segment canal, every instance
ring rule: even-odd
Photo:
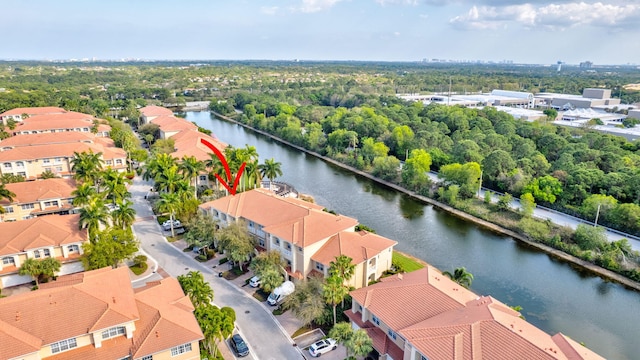
[[[397,249],[422,259],[444,271],[464,266],[475,276],[471,290],[482,295],[490,295],[512,306],[521,305],[523,314],[527,320],[550,334],[560,332],[587,346],[608,359],[638,359],[640,352],[640,293],[626,289],[622,286],[583,272],[538,251],[533,250],[508,237],[497,235],[365,179],[361,179],[348,172],[233,124],[212,117],[209,112],[187,112],[187,119],[211,130],[221,140],[236,147],[243,147],[247,144],[255,146],[260,156],[260,163],[271,157],[282,164],[283,176],[277,179],[292,184],[299,192],[312,195],[318,204],[342,214],[356,218],[363,224],[375,229],[378,234],[398,241]]]

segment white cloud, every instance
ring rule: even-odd
[[[420,2],[417,0],[376,0],[377,3],[383,6],[390,5],[394,5],[398,4],[401,5],[411,5],[415,6]]]
[[[310,13],[322,11],[328,9],[332,7],[337,3],[344,0],[303,0],[301,6],[297,10],[302,11],[300,12]]]
[[[262,6],[260,9],[261,12],[268,15],[275,15],[279,7],[275,6],[269,7]]]
[[[597,3],[573,2],[561,4],[550,4],[542,6],[535,6],[531,4],[500,6],[474,6],[465,14],[450,19],[450,25],[463,29],[496,29],[505,27],[512,23],[518,23],[527,28],[531,28],[540,26],[550,29],[560,30],[578,26],[595,26],[612,28],[620,28],[633,24],[640,15],[640,4],[630,4],[622,5]]]

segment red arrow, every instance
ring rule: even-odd
[[[216,148],[213,144],[204,139],[200,139],[202,143],[214,152],[219,159],[225,170],[227,176],[227,180],[222,179],[219,174],[214,174],[215,176],[222,184],[232,195],[236,195],[236,190],[243,171],[244,171],[246,165],[246,161],[242,163],[236,175],[235,179],[232,179],[231,171],[229,165],[221,151]],[[228,185],[233,182],[232,186]]]

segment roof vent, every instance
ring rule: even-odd
[[[115,305],[116,301],[116,297],[114,295],[112,298],[112,301]]]
[[[156,330],[155,334],[156,338],[159,338],[160,335],[158,330],[157,332]]]
[[[19,311],[17,311],[15,316],[15,320],[16,322],[20,321],[21,316]]]

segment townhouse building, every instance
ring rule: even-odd
[[[256,189],[229,196],[199,205],[200,209],[216,219],[222,227],[241,220],[246,224],[248,232],[256,239],[258,251],[276,250],[280,252],[287,265],[286,269],[289,279],[304,279],[315,274],[327,275],[330,262],[340,255],[352,256],[352,263],[358,267],[358,273],[351,281],[356,288],[365,285],[366,281],[377,280],[381,274],[391,266],[390,256],[395,242],[366,232],[355,233],[355,228],[358,223],[356,219],[323,211],[322,206],[297,199],[281,197],[266,189]]]
[[[561,333],[551,336],[521,318],[519,313],[490,296],[479,296],[457,284],[430,265],[420,270],[384,278],[378,283],[352,291],[352,308],[344,313],[349,317],[353,329],[364,329],[373,341],[373,347],[379,359],[388,360],[452,360],[501,359],[604,359],[592,351]]]
[[[26,118],[38,115],[62,114],[67,112],[65,109],[57,107],[26,107],[21,108],[16,108],[6,111],[0,115],[0,121],[6,125],[8,120],[10,119],[17,123],[22,122]]]
[[[159,106],[152,105],[143,107],[139,110],[140,114],[140,124],[142,125],[147,124],[157,117],[162,116],[173,116],[173,112],[169,109]]]
[[[29,146],[18,146],[5,150],[0,151],[0,174],[10,174],[23,176],[28,180],[35,180],[44,172],[48,170],[61,177],[68,178],[72,177],[72,162],[74,158],[74,152],[80,153],[84,152],[101,153],[101,158],[105,167],[110,167],[119,171],[126,171],[127,166],[126,159],[126,152],[122,149],[113,147],[106,147],[96,143],[68,143],[40,144]]]
[[[44,284],[37,290],[0,299],[0,359],[46,360],[73,360],[78,359],[107,360],[121,359],[134,360],[200,360],[198,341],[204,337],[193,314],[194,307],[189,298],[185,295],[176,279],[168,278],[148,283],[142,288],[132,289],[127,267],[114,269],[106,268],[59,277],[54,281]]]
[[[79,132],[90,133],[95,132],[96,136],[109,137],[110,126],[101,122],[97,119],[90,115],[77,112],[64,112],[66,113],[36,115],[29,117],[23,119],[12,131],[14,135],[18,135],[44,133],[50,133]]]
[[[62,265],[58,275],[62,275],[84,271],[82,264],[78,259],[83,252],[81,245],[88,241],[88,233],[86,229],[79,229],[79,214],[74,215],[54,215],[38,217],[14,222],[4,222],[0,223],[0,275],[0,287],[3,288],[30,283],[32,280],[30,276],[18,274],[18,270],[28,258],[40,259],[52,257],[61,261]]]
[[[35,181],[11,183],[5,185],[6,189],[15,194],[14,200],[1,199],[0,204],[4,209],[4,214],[0,214],[0,221],[5,222],[23,220],[39,216],[55,214],[63,215],[68,214],[73,211],[74,207],[72,203],[74,197],[72,193],[76,188],[76,183],[74,179],[54,178]]]

